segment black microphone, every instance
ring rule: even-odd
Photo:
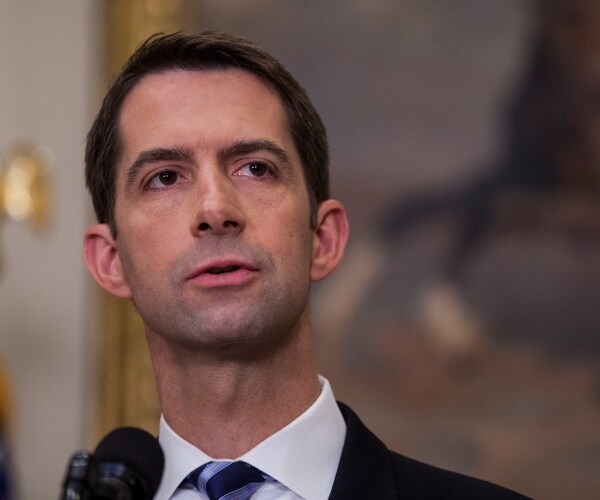
[[[89,452],[84,450],[74,453],[69,462],[63,485],[63,491],[60,500],[91,500],[91,487],[90,483],[91,467],[91,456]]]
[[[93,455],[83,452],[76,453],[71,459],[63,485],[63,495],[60,500],[151,500],[158,489],[162,476],[164,465],[164,456],[157,439],[147,432],[133,427],[123,427],[110,432],[98,445]]]
[[[98,445],[93,456],[93,468],[95,472],[93,488],[95,498],[111,500],[151,500],[158,489],[162,476],[164,465],[164,456],[157,439],[147,432],[133,427],[124,427],[115,430],[108,434]]]

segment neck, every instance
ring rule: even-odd
[[[164,418],[175,432],[213,458],[218,459],[235,458],[245,453],[292,421],[306,410],[318,397],[320,390],[318,382],[312,334],[309,327],[300,329],[283,344],[274,349],[261,349],[261,356],[231,356],[223,350],[218,354],[209,353],[173,345],[157,334],[147,330],[148,343],[157,379],[158,391]]]

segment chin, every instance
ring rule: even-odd
[[[183,339],[188,348],[198,349],[223,355],[254,357],[262,357],[279,349],[290,341],[293,336],[294,328],[279,322],[267,322],[264,317],[258,318],[254,321],[236,321],[231,317],[226,321],[219,321],[215,322],[203,321],[201,325],[196,325],[196,328],[188,329],[184,332],[180,332],[179,339]],[[171,336],[175,332],[171,331]]]

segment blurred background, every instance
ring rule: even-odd
[[[81,255],[82,235],[94,218],[82,183],[85,136],[107,85],[126,56],[146,35],[159,30],[222,30],[246,36],[277,56],[305,86],[328,127],[331,150],[333,194],[348,207],[352,233],[346,261],[331,279],[314,287],[314,313],[322,373],[332,381],[337,398],[351,404],[371,428],[393,449],[421,460],[504,484],[536,498],[596,498],[600,493],[600,113],[600,3],[596,0],[352,0],[341,1],[211,0],[55,0],[0,0],[0,207],[0,492],[12,487],[16,498],[39,500],[58,494],[68,457],[76,448],[92,448],[108,428],[126,424],[154,429],[159,412],[138,320],[127,305],[102,297],[85,273]],[[44,217],[18,217],[12,204],[14,160],[22,150],[38,161],[44,188]]]

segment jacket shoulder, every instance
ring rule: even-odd
[[[455,499],[468,500],[520,500],[529,498],[516,492],[489,482],[433,466],[407,457],[394,452],[389,452],[400,498],[444,499],[449,500]]]
[[[415,460],[389,450],[360,420],[350,408],[338,402],[341,411],[347,426],[346,439],[331,495],[330,500],[346,500],[358,498],[376,498],[384,500],[400,499],[457,500],[517,500],[529,498],[503,487],[485,481],[446,470]]]

